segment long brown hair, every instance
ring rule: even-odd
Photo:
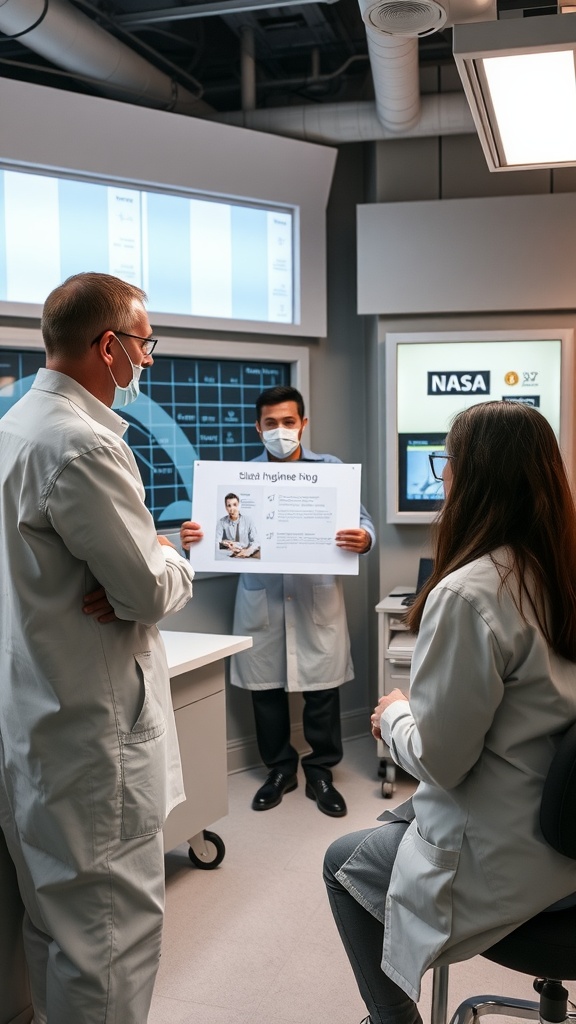
[[[550,424],[535,408],[520,402],[494,401],[473,406],[455,416],[446,441],[446,451],[451,457],[452,483],[435,527],[435,571],[407,615],[407,623],[415,632],[419,628],[427,596],[433,587],[448,574],[474,560],[506,545],[513,555],[513,568],[498,565],[503,587],[511,571],[518,581],[521,613],[523,596],[531,604],[542,632],[553,650],[572,661],[576,661],[576,510],[558,444]],[[528,573],[534,581],[530,595],[525,591],[524,582]]]

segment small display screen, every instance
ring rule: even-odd
[[[416,511],[434,512],[440,508],[444,496],[443,485],[433,476],[428,456],[434,452],[444,453],[445,434],[414,433],[398,435],[399,493],[399,510],[403,512]]]

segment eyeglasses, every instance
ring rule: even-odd
[[[103,331],[90,343],[90,347],[99,342],[103,335],[107,330],[111,330],[116,335],[120,335],[142,341],[145,343],[141,346],[145,355],[148,356],[152,354],[157,344],[158,339],[149,337],[145,338],[122,331],[118,330],[107,329]]]
[[[145,338],[117,330],[116,329],[113,333],[143,341],[145,343],[141,346],[144,352],[147,356],[152,354],[157,344],[158,339],[149,337]]]
[[[428,455],[431,470],[435,479],[439,481],[443,481],[443,472],[448,461],[454,459],[454,457],[443,452],[433,452]]]

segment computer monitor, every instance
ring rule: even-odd
[[[445,433],[415,433],[398,435],[399,508],[401,512],[434,513],[438,511],[444,496],[442,483],[433,476],[428,457],[432,452],[444,452]]]
[[[414,593],[405,595],[400,604],[410,607],[415,602],[416,598],[420,593],[430,578],[434,570],[434,560],[428,556],[424,558],[420,558],[419,563],[416,589]]]

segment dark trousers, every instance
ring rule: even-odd
[[[392,822],[377,829],[364,830],[346,835],[332,843],[325,856],[324,875],[329,901],[340,936],[354,972],[360,993],[369,1012],[368,1024],[422,1024],[422,1019],[414,1002],[381,969],[384,927],[336,878],[337,873],[359,845],[375,830],[379,833],[379,861],[377,865],[377,882],[384,902],[398,848],[408,826],[406,822]]]
[[[312,750],[302,758],[302,766],[308,780],[326,779],[329,783],[332,779],[331,768],[341,761],[343,755],[340,722],[339,687],[320,690],[304,691],[303,729],[305,738]],[[295,773],[298,766],[299,755],[290,742],[289,694],[283,689],[251,690],[255,718],[257,742],[261,758],[269,769],[277,769],[287,774]]]

